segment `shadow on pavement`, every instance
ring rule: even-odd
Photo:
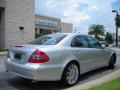
[[[64,89],[66,88],[62,86],[60,82],[48,82],[50,81],[45,82],[41,81],[43,82],[30,82],[30,81],[23,78],[17,77],[15,77],[10,79],[9,78],[8,83],[14,87],[19,90],[57,90]]]
[[[59,82],[37,82],[31,83],[27,80],[23,78],[19,77],[14,77],[7,79],[7,82],[13,87],[19,90],[49,90],[47,89],[52,90],[57,90],[63,89],[67,88],[65,87]],[[103,68],[102,68],[89,72],[82,75],[81,76],[79,81],[77,85],[76,83],[76,86],[87,82],[91,80],[93,80],[97,78],[99,78],[105,75],[107,75],[103,73],[106,72],[109,72],[107,74],[111,73],[112,72],[115,70],[110,70],[106,67],[105,67]],[[103,74],[101,75],[102,72]]]

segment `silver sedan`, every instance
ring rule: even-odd
[[[25,78],[28,79],[40,81],[56,81],[60,80],[65,84],[69,86],[73,85],[78,82],[80,74],[82,74],[91,70],[93,70],[102,67],[107,66],[111,69],[114,69],[114,65],[116,61],[116,52],[113,50],[109,48],[103,47],[101,45],[96,39],[90,36],[77,34],[60,33],[62,34],[56,33],[58,34],[52,34],[46,35],[36,39],[27,44],[23,45],[14,46],[10,48],[8,54],[8,58],[5,63],[6,67],[6,70],[12,73]]]

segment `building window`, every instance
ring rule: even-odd
[[[40,29],[39,31],[39,35],[40,34],[44,35],[44,29]]]
[[[52,32],[52,30],[49,30],[48,29],[44,30],[44,32],[45,36],[47,34],[51,34]]]
[[[49,34],[60,32],[57,30],[53,30],[53,31],[49,29],[45,29],[35,28],[35,34],[36,38],[40,36],[41,36]]]
[[[56,30],[53,30],[53,33],[58,33],[60,31]]]
[[[39,29],[35,28],[35,34],[37,34],[37,30]]]

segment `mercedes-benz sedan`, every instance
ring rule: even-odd
[[[82,74],[91,70],[93,70],[102,67],[107,66],[112,69],[114,68],[114,65],[116,61],[116,52],[113,50],[109,48],[103,47],[101,45],[96,39],[90,36],[77,34],[73,34],[61,33],[62,34],[56,33],[58,34],[51,34],[43,36],[34,40],[27,44],[23,45],[14,46],[10,48],[8,54],[8,58],[5,63],[6,67],[6,70],[12,73],[25,78],[33,80],[42,81],[56,81],[60,80],[65,84],[70,86],[73,85],[78,82],[80,74]]]

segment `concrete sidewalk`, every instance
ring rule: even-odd
[[[7,52],[0,52],[0,55],[7,55]]]
[[[117,55],[119,55],[120,57],[120,48],[110,48],[113,49],[116,51]]]
[[[102,77],[88,82],[80,85],[77,85],[73,87],[66,89],[64,90],[86,90],[91,87],[94,86],[99,85],[113,79],[119,77],[120,75],[120,69],[112,73]]]

